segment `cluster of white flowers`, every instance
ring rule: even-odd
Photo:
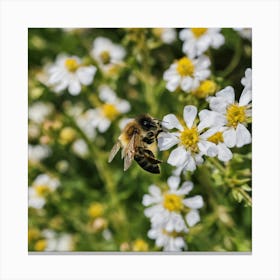
[[[232,157],[232,153],[229,148],[237,147],[241,147],[247,144],[251,143],[251,136],[249,131],[246,127],[250,120],[251,116],[251,101],[252,97],[251,74],[251,69],[247,69],[244,77],[240,82],[245,86],[238,103],[235,100],[235,94],[232,87],[227,87],[221,91],[217,92],[215,96],[207,98],[211,110],[206,109],[199,112],[199,122],[197,119],[197,107],[190,105],[184,107],[183,116],[185,124],[181,124],[174,114],[168,114],[163,119],[163,126],[167,129],[173,131],[163,132],[159,135],[158,144],[160,150],[165,150],[169,149],[175,145],[179,145],[170,154],[167,162],[171,165],[177,167],[176,174],[180,174],[183,171],[194,171],[197,165],[202,164],[204,155],[211,157],[217,156],[220,161],[229,161]]]
[[[193,226],[200,221],[199,210],[203,205],[203,198],[199,195],[191,197],[186,197],[193,188],[193,183],[188,181],[183,182],[179,188],[180,182],[180,177],[176,176],[170,176],[167,181],[168,189],[164,190],[155,185],[151,185],[149,188],[149,194],[144,195],[143,200],[143,205],[149,207],[146,208],[144,213],[151,220],[151,228],[148,233],[148,237],[155,240],[156,245],[163,248],[164,251],[180,251],[188,248],[185,242],[184,235],[188,232],[188,228]]]
[[[66,233],[62,233],[58,234],[52,230],[46,229],[44,230],[43,230],[42,234],[44,238],[44,246],[42,247],[43,251],[47,251],[51,252],[52,251],[56,251],[63,252],[72,251],[73,245],[73,238],[70,234]]]
[[[204,53],[209,47],[218,48],[223,45],[225,40],[219,28],[187,28],[180,31],[179,35],[180,39],[184,42],[182,50],[186,55],[176,61],[164,72],[163,79],[167,82],[166,87],[171,93],[180,87],[184,92],[191,92],[196,90],[201,84],[204,81],[210,76],[210,72],[209,68],[211,63],[210,60]]]

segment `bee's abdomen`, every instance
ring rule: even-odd
[[[134,157],[135,161],[145,170],[151,173],[159,174],[160,173],[160,169],[158,164],[161,162],[155,158],[152,152],[148,150],[143,148],[139,148],[136,152],[135,156]]]

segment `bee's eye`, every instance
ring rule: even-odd
[[[143,129],[148,130],[156,128],[155,124],[152,122],[148,120],[143,120],[141,124],[143,128]]]

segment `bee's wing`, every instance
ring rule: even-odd
[[[113,147],[110,153],[108,160],[109,164],[111,162],[121,147],[121,145],[120,141],[117,141]]]
[[[131,165],[134,158],[135,152],[136,143],[139,139],[138,140],[139,135],[135,134],[131,137],[131,138],[128,144],[125,149],[124,154],[124,171],[126,171]]]

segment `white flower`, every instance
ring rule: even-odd
[[[93,81],[96,71],[96,67],[92,65],[88,66],[83,66],[80,59],[76,56],[69,56],[61,55],[57,57],[57,58],[55,63],[51,66],[47,70],[49,77],[47,84],[53,87],[55,92],[61,92],[67,88],[71,95],[78,95],[81,91],[82,85],[90,85]]]
[[[120,64],[123,60],[126,54],[125,49],[121,46],[113,43],[110,39],[102,37],[99,37],[94,40],[93,45],[91,52],[92,57],[96,60],[101,68],[106,71],[112,68],[112,66]]]
[[[157,37],[161,37],[160,38],[164,43],[169,44],[173,43],[176,39],[177,35],[175,28],[153,28],[153,32]]]
[[[216,127],[223,128],[223,134],[222,132],[223,141],[227,147],[241,147],[247,144],[251,143],[251,135],[249,131],[246,127],[247,123],[248,124],[252,114],[251,107],[252,94],[251,90],[243,90],[238,103],[235,100],[235,96],[234,89],[229,86],[224,89],[216,93],[216,96],[208,97],[209,106],[212,111],[208,110],[202,110],[199,115],[201,122],[200,124],[202,128]]]
[[[71,235],[66,233],[58,234],[51,230],[44,230],[43,233],[43,237],[45,238],[46,244],[44,251],[72,251],[73,249],[73,239]]]
[[[197,165],[201,164],[203,161],[202,155],[206,155],[212,157],[217,155],[217,149],[215,144],[207,140],[204,136],[203,129],[200,124],[196,125],[195,121],[197,113],[197,108],[193,106],[189,105],[184,107],[183,118],[184,116],[185,126],[183,127],[178,120],[175,115],[171,114],[166,115],[163,119],[162,123],[164,127],[168,129],[172,129],[176,128],[178,132],[163,132],[159,134],[158,145],[160,150],[165,150],[169,149],[178,143],[178,147],[173,150],[170,155],[167,162],[172,165],[180,168],[181,171],[189,170],[190,171],[194,171]]]
[[[94,109],[90,109],[80,114],[76,117],[76,121],[81,130],[85,133],[88,138],[92,140],[94,139],[96,135],[96,131],[94,125],[93,127],[93,122],[96,116],[96,113]]]
[[[204,56],[200,56],[199,58],[195,59],[191,59],[187,57],[183,57],[174,63],[164,72],[163,79],[167,82],[166,87],[169,91],[174,92],[179,86],[183,91],[187,92],[191,91],[195,89],[199,86],[200,81],[205,80],[210,74],[210,70],[208,69],[210,65],[210,61],[208,57]]]
[[[29,207],[31,207],[39,209],[43,207],[46,201],[45,197],[48,193],[53,192],[60,184],[57,178],[51,178],[49,175],[45,174],[41,174],[36,177],[36,178],[32,184],[33,185],[28,188],[29,202]]]
[[[201,55],[210,47],[212,47],[216,49],[223,45],[225,41],[224,37],[220,32],[220,28],[186,28],[188,29],[183,29],[179,34],[180,39],[184,42],[183,45],[183,51],[188,57],[193,58]]]
[[[239,33],[241,37],[247,39],[251,41],[252,39],[252,29],[250,28],[232,28]]]
[[[214,127],[209,129],[204,133],[203,134],[202,138],[206,140],[215,144],[217,149],[217,156],[219,160],[226,162],[232,159],[232,155],[233,156],[231,151],[224,142],[223,137],[223,132],[227,129],[224,127],[220,128]]]
[[[28,109],[28,118],[32,121],[38,124],[41,124],[53,111],[53,106],[51,103],[43,102],[34,102]]]
[[[86,142],[82,139],[78,139],[72,144],[72,148],[74,152],[74,153],[83,158],[87,156],[89,153],[88,147]]]
[[[97,108],[92,110],[93,114],[92,125],[102,133],[106,131],[110,126],[112,121],[116,119],[119,115],[126,113],[130,110],[130,105],[128,101],[118,98],[115,92],[107,86],[102,86],[99,91],[99,95],[100,99],[104,102],[104,104]]]
[[[50,155],[51,153],[51,151],[49,147],[44,145],[30,145],[29,143],[28,148],[28,160],[33,163],[37,163],[39,162]]]
[[[200,221],[199,213],[197,209],[201,208],[203,205],[203,201],[202,197],[198,195],[190,198],[185,198],[186,195],[192,190],[193,186],[192,182],[186,181],[178,189],[180,182],[180,178],[176,176],[169,177],[167,182],[169,187],[167,191],[162,192],[158,186],[152,184],[149,188],[149,194],[144,195],[142,202],[144,206],[150,206],[144,210],[145,215],[151,219],[152,225],[156,227],[160,227],[168,232],[186,232],[189,230],[186,226],[182,212],[187,209],[188,213],[185,218],[189,226],[193,226]]]
[[[170,233],[163,229],[159,226],[153,226],[148,232],[148,236],[150,239],[154,239],[157,247],[163,247],[163,251],[170,252],[177,252],[187,248],[184,238],[181,234],[175,233]]]

